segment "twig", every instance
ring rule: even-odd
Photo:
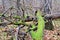
[[[2,13],[3,16],[7,11],[11,9],[13,7],[11,7],[9,8]]]

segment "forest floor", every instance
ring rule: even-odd
[[[60,40],[60,20],[58,21],[59,20],[55,20],[53,21],[54,29],[53,30],[49,30],[45,29],[44,32],[44,40]]]
[[[0,31],[0,40],[17,40],[15,38],[16,38],[15,35],[16,37],[15,32],[16,34],[16,25],[7,25],[7,27],[3,27],[3,29],[1,26]],[[55,24],[54,29],[52,30],[44,29],[44,35],[43,40],[60,40],[60,25],[59,24],[60,22],[58,23],[57,24],[58,20]],[[27,37],[26,35],[25,40],[32,40],[32,39],[29,33],[27,33]],[[25,32],[26,29],[28,29],[26,27],[24,28],[20,31]],[[11,31],[13,28],[14,30],[11,32]],[[55,21],[54,20],[54,22],[55,22]],[[21,36],[21,35],[20,34],[20,36]],[[14,38],[14,39],[13,39],[13,38]]]

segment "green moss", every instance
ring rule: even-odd
[[[18,18],[19,20],[20,16],[15,15],[15,16],[12,17],[14,18]]]
[[[39,28],[35,31],[31,30],[33,31],[30,31],[31,37],[32,35],[33,40],[42,40],[43,38],[43,31],[45,24],[43,17],[42,18],[41,13],[39,9],[37,12],[38,23],[37,28]],[[33,28],[37,27],[33,24],[32,27]]]

